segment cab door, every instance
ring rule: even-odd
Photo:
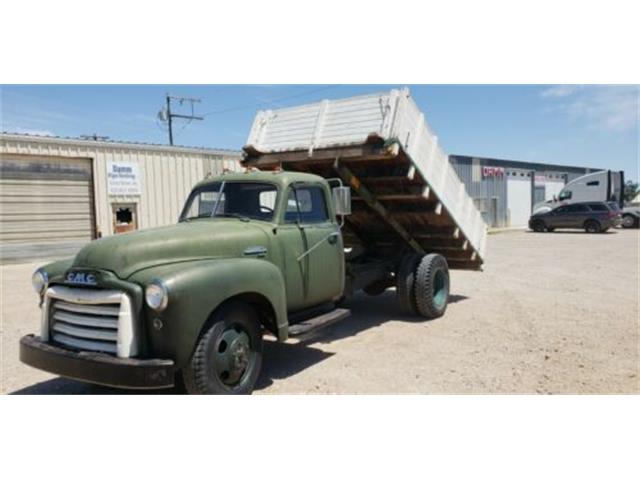
[[[324,184],[302,183],[290,186],[287,192],[282,224],[278,231],[278,235],[282,234],[281,241],[282,254],[285,260],[285,274],[288,306],[291,311],[313,306],[338,299],[342,295],[344,286],[344,260],[342,236],[329,199],[329,190]]]

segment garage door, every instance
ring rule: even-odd
[[[2,155],[0,160],[0,259],[2,263],[21,261],[32,259],[72,255],[83,245],[93,238],[92,172],[90,159]]]
[[[508,177],[507,184],[507,206],[509,214],[510,226],[518,227],[527,225],[531,212],[531,198],[532,194],[531,189],[531,178],[526,176],[519,176]]]

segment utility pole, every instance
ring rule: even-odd
[[[202,99],[196,98],[173,96],[167,93],[166,96],[166,120],[168,123],[169,143],[173,146],[173,118],[180,118],[190,120],[204,120],[203,116],[194,116],[194,103],[200,103]],[[176,114],[171,112],[171,101],[173,100],[178,101],[181,105],[185,102],[190,102],[191,106],[191,115]],[[162,111],[160,116],[162,119]]]

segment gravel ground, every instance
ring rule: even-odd
[[[452,271],[452,297],[445,317],[431,321],[421,321],[398,314],[392,289],[379,297],[358,296],[351,303],[353,316],[318,333],[308,342],[266,343],[263,373],[256,393],[639,393],[639,231],[625,230],[596,235],[574,232],[539,234],[519,231],[490,235],[485,272]],[[1,392],[30,394],[105,393],[132,393],[59,378],[21,364],[18,359],[18,340],[22,335],[39,331],[39,311],[29,278],[38,263],[2,266]]]

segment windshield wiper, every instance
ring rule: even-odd
[[[211,216],[211,214],[209,213],[201,213],[200,215],[184,218],[180,221],[183,222],[187,222],[194,219],[205,218],[207,218]]]
[[[250,221],[250,218],[246,216],[236,213],[216,213],[213,218],[218,217],[226,217],[237,218],[241,220],[246,222]]]

